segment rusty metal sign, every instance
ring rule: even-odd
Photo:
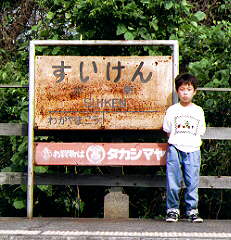
[[[68,165],[91,166],[134,166],[139,165],[150,166],[165,165],[165,156],[167,145],[166,143],[35,143],[35,165]]]
[[[40,129],[161,129],[164,115],[166,110],[172,103],[172,56],[162,56],[158,57],[150,56],[134,56],[128,57],[120,56],[114,57],[92,56],[37,56],[35,64],[35,118],[34,127]]]

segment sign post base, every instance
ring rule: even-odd
[[[109,193],[105,196],[104,201],[104,218],[129,218],[129,197],[127,194],[123,194],[122,192],[122,188],[118,187],[113,187]]]

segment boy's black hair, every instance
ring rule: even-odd
[[[195,91],[197,88],[197,83],[198,81],[196,77],[188,73],[182,73],[184,74],[179,74],[175,79],[175,87],[177,92],[179,88],[182,84],[192,84],[192,85],[194,88]]]

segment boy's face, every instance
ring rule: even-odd
[[[182,84],[178,89],[177,93],[180,100],[180,103],[185,106],[189,105],[192,101],[193,98],[196,93],[196,91],[191,83],[187,84]]]

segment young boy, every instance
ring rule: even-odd
[[[169,145],[167,153],[167,166],[166,170],[167,180],[167,211],[166,222],[177,222],[180,214],[179,207],[179,195],[182,185],[182,181],[183,179],[186,187],[185,193],[186,215],[189,221],[194,222],[203,222],[203,219],[198,216],[198,192],[200,163],[200,155],[201,137],[206,131],[204,113],[202,108],[191,102],[196,93],[197,83],[197,79],[193,75],[186,73],[176,76],[175,83],[176,91],[178,95],[180,102],[173,105],[168,108],[163,123],[163,130],[167,133],[169,137],[168,141]]]

